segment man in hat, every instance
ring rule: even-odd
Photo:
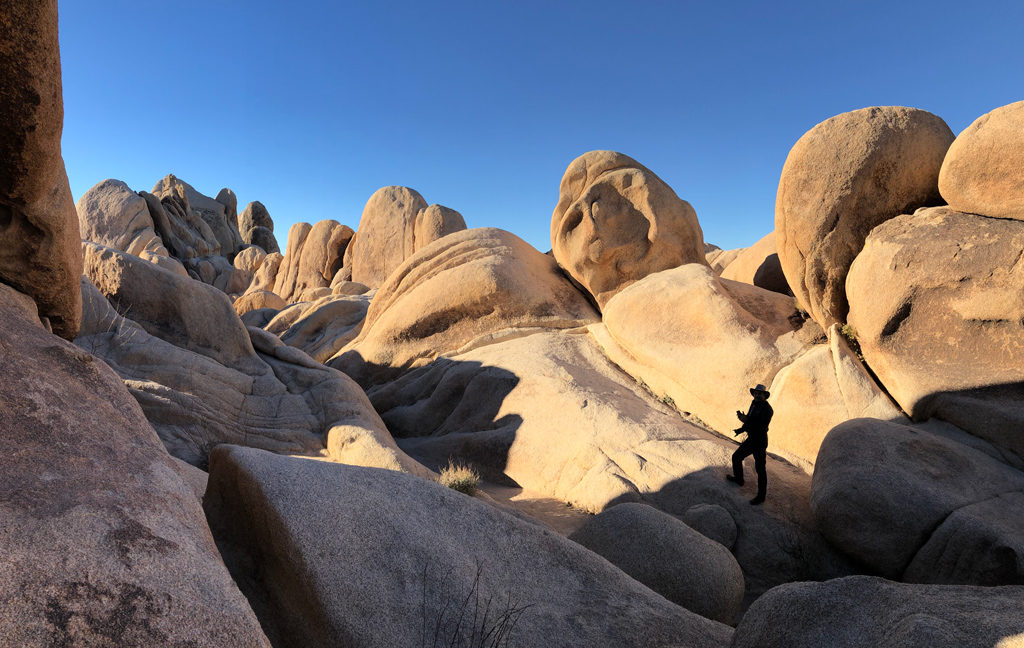
[[[766,466],[767,432],[774,411],[767,401],[770,394],[761,383],[750,389],[753,400],[746,414],[737,410],[737,415],[742,424],[733,434],[747,432],[747,437],[732,456],[733,474],[726,476],[728,480],[742,486],[744,482],[742,462],[747,457],[753,454],[758,481],[757,495],[749,502],[753,505],[759,505],[765,501],[767,478]]]

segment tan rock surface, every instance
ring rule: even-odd
[[[233,267],[246,273],[251,277],[256,273],[268,255],[262,248],[255,246],[251,246],[240,251],[235,257],[233,261]]]
[[[229,219],[225,205],[212,198],[201,193],[189,184],[173,175],[168,175],[155,185],[151,193],[161,200],[173,196],[179,200],[183,198],[192,212],[189,224],[193,227],[198,224],[196,217],[204,222],[208,229],[196,228],[210,245],[218,248],[218,252],[230,260],[244,245],[238,230],[238,224],[233,219]],[[209,239],[209,234],[213,234],[213,239]]]
[[[910,423],[907,418],[875,382],[839,331],[838,324],[828,330],[828,343],[815,346],[789,365],[779,371],[771,384],[771,404],[774,410],[769,436],[771,450],[803,466],[813,467],[821,443],[830,430],[841,423],[854,418],[871,418],[895,422]]]
[[[280,644],[313,648],[352,645],[371,647],[418,646],[438,635],[446,644],[463,645],[496,626],[507,605],[518,611],[510,639],[523,646],[685,646],[726,648],[733,630],[680,608],[637,583],[604,560],[555,533],[437,484],[392,472],[281,457],[249,449],[222,446],[212,456],[210,492],[204,503],[216,535],[238,548],[239,564],[253,565],[235,572],[252,580],[253,597],[267,600],[265,615]]]
[[[351,379],[316,362],[297,349],[285,345],[274,336],[259,329],[245,329],[234,315],[235,324],[215,331],[222,345],[220,354],[196,345],[194,339],[183,342],[172,333],[165,340],[154,336],[136,322],[120,316],[96,288],[83,279],[83,294],[87,305],[82,332],[76,343],[82,348],[104,359],[121,376],[172,455],[199,466],[204,464],[211,448],[220,443],[233,443],[289,453],[323,454],[324,449],[335,460],[427,474],[426,470],[401,452],[360,388]],[[180,315],[181,321],[202,321],[209,313],[195,312]],[[248,352],[237,356],[223,353],[223,349],[239,350],[248,347]],[[186,301],[197,312],[204,306],[201,300]],[[201,289],[214,290],[197,282],[189,282]]]
[[[898,403],[917,420],[939,415],[1024,458],[1024,289],[1024,263],[1020,257],[1024,246],[1024,223],[960,213],[947,208],[932,208],[896,218],[873,230],[852,268],[847,284],[851,304],[850,321],[857,332],[866,361]]]
[[[489,344],[443,358],[368,391],[368,395],[403,449],[429,466],[445,465],[451,455],[473,464],[486,479],[501,483],[510,480],[527,490],[595,512],[622,501],[644,501],[677,516],[700,504],[715,504],[726,510],[741,530],[733,551],[744,572],[749,599],[784,581],[835,577],[851,573],[851,567],[813,531],[808,506],[810,476],[784,462],[769,458],[768,502],[762,507],[749,506],[750,489],[738,489],[723,479],[736,443],[685,421],[614,366],[585,332],[547,331]]]
[[[939,176],[939,190],[950,207],[958,211],[994,217],[1024,220],[1024,101],[1019,101],[991,111],[980,117],[958,135],[945,156]]]
[[[289,305],[275,293],[263,290],[259,291],[248,292],[241,296],[232,303],[235,311],[240,317],[245,314],[256,310],[268,308],[280,311]]]
[[[579,157],[568,166],[559,188],[559,200],[552,217],[551,236],[554,257],[570,276],[588,290],[602,308],[615,293],[649,274],[689,263],[705,263],[703,235],[693,208],[654,173],[628,156],[611,151],[591,151]]]
[[[779,261],[776,245],[776,237],[773,231],[748,248],[742,250],[718,273],[722,278],[754,285],[764,289],[785,294],[792,294],[787,282]]]
[[[370,298],[361,295],[349,296],[338,296],[330,295],[307,304],[283,317],[272,320],[265,328],[272,333],[279,336],[284,343],[302,350],[318,362],[325,362],[356,337],[365,318],[370,304]]]
[[[0,14],[0,76],[3,80],[3,92],[0,98],[0,281],[34,298],[41,316],[48,318],[54,332],[68,340],[75,338],[81,316],[81,305],[78,284],[82,263],[77,217],[61,153],[63,109],[56,0],[38,0],[33,2],[9,4]]]
[[[352,268],[351,280],[373,287],[380,286],[397,267],[419,250],[445,235],[467,229],[463,217],[457,211],[438,205],[428,205],[419,193],[407,187],[389,186],[377,190],[366,203],[358,228],[358,237],[353,239],[350,250],[346,256],[346,265]]]
[[[274,225],[269,213],[264,205],[258,201],[253,201],[248,204],[238,218],[238,227],[243,243],[258,246],[269,254],[280,252],[277,240],[273,233]]]
[[[247,292],[253,292],[263,290],[272,292],[276,282],[277,276],[284,258],[282,254],[278,253],[269,253],[255,272]]]
[[[815,126],[798,140],[788,155],[780,180],[776,202],[775,225],[779,258],[788,283],[800,303],[822,327],[845,322],[848,308],[845,286],[847,272],[871,229],[889,219],[922,206],[942,204],[937,185],[939,168],[954,136],[943,120],[930,113],[912,108],[888,106],[866,108],[837,115]]]
[[[705,264],[690,264],[650,275],[626,288],[605,305],[602,324],[591,329],[611,360],[681,411],[691,413],[717,431],[732,438],[732,431],[740,425],[734,411],[745,410],[751,400],[749,388],[757,384],[770,385],[777,372],[794,360],[817,339],[821,331],[812,323],[802,321],[797,314],[793,298],[719,277]]]
[[[310,289],[329,287],[336,273],[341,266],[344,252],[352,236],[352,229],[333,220],[323,220],[312,226],[300,222],[290,229],[287,251],[277,274],[273,290],[287,302],[299,302],[304,292]]]
[[[1019,604],[1024,596],[1024,587],[1001,587],[997,588],[907,585],[869,576],[857,576],[820,583],[791,583],[772,590],[754,604],[736,629],[733,648],[819,648],[823,646],[843,646],[847,648],[898,648],[910,646],[928,646],[934,648],[962,648],[966,646],[1018,648],[1024,628],[1024,608]]]
[[[0,327],[4,332],[4,353],[0,355],[0,439],[6,448],[0,472],[0,601],[0,644],[7,646],[111,646],[138,647],[185,645],[214,648],[269,646],[249,605],[225,569],[197,501],[119,378],[101,361],[45,331],[35,316],[11,307],[14,291],[0,284]]]
[[[480,228],[451,234],[419,251],[396,269],[374,295],[360,334],[328,363],[367,386],[393,376],[403,369],[463,348],[505,335],[518,335],[524,329],[575,327],[595,321],[598,316],[581,293],[562,276],[551,257],[544,255],[510,232],[492,228]]]

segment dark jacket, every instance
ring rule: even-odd
[[[747,414],[738,413],[738,417],[744,423],[737,432],[743,431],[747,432],[749,440],[767,445],[767,435],[769,424],[773,415],[773,409],[767,401],[754,399],[751,404]]]

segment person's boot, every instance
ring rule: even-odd
[[[743,486],[745,482],[743,478],[739,478],[731,474],[726,475],[727,480],[740,486]]]
[[[754,505],[759,505],[765,502],[765,496],[760,494],[755,497],[749,501],[749,504]]]

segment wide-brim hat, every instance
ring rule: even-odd
[[[770,392],[767,390],[763,384],[757,384],[755,387],[750,389],[751,395],[755,396],[760,393],[765,395],[766,398],[770,396]]]

